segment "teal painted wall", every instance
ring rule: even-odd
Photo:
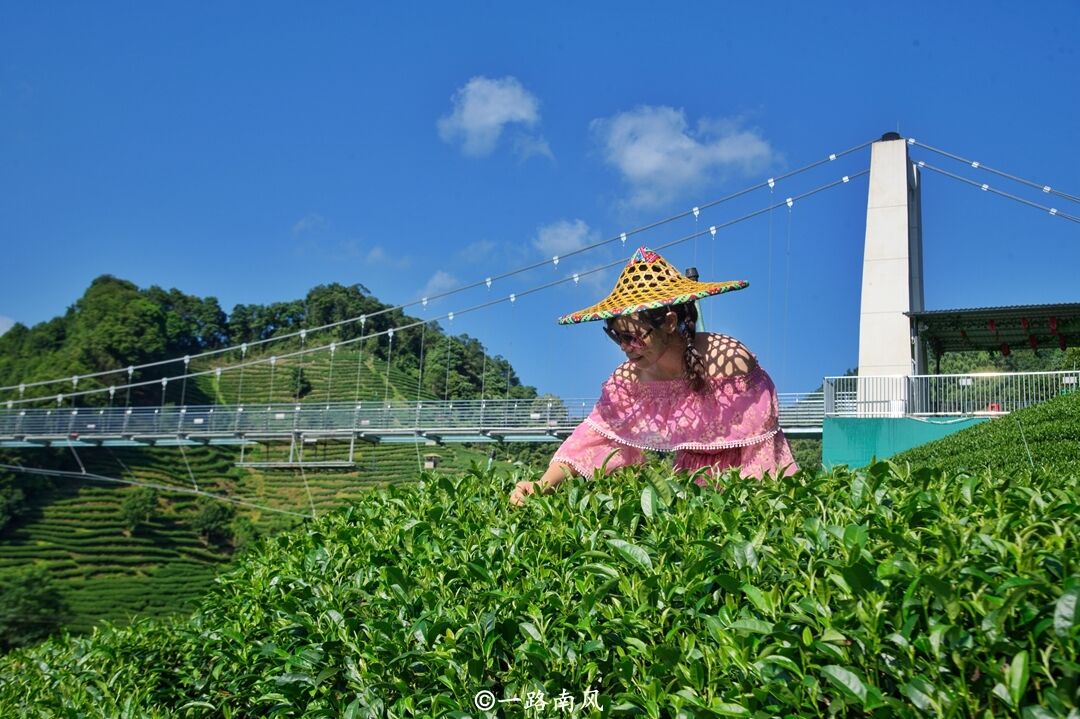
[[[877,418],[825,417],[823,428],[822,463],[825,469],[842,463],[854,468],[868,465],[874,458],[882,460],[902,451],[933,441],[987,420],[987,417],[945,417],[921,419],[907,418]]]

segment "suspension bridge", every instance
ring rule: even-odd
[[[369,314],[238,345],[124,368],[0,387],[0,447],[13,449],[223,445],[245,446],[258,442],[290,442],[290,463],[301,463],[304,444],[323,440],[348,441],[350,461],[355,444],[542,442],[560,442],[584,419],[596,399],[546,397],[526,399],[482,395],[479,399],[421,398],[414,400],[360,398],[359,382],[352,402],[333,397],[278,402],[272,390],[265,399],[243,395],[244,373],[263,369],[273,378],[276,366],[329,356],[332,375],[335,352],[370,341],[386,342],[387,388],[395,333],[466,314],[514,304],[516,299],[622,265],[619,259],[441,315],[364,334],[366,323],[379,315],[486,287],[539,267],[548,266],[613,245],[629,253],[628,239],[692,216],[696,231],[664,243],[650,243],[658,252],[700,238],[716,238],[718,232],[782,207],[790,208],[821,193],[851,186],[855,180],[869,177],[858,378],[824,378],[821,393],[779,393],[779,424],[791,437],[821,437],[828,416],[923,416],[941,414],[942,403],[957,393],[956,389],[929,390],[924,348],[945,336],[922,306],[921,174],[931,172],[1039,211],[1052,218],[1080,224],[1080,217],[1045,202],[1080,203],[1076,196],[890,132],[879,140],[862,143],[691,209],[624,232],[559,256],[473,281],[455,289]],[[699,229],[697,218],[731,200],[767,188],[772,201],[774,188],[802,174],[871,149],[869,167],[840,175],[809,190],[768,203],[751,212]],[[168,388],[239,376],[236,402],[189,405],[183,396],[166,403]],[[1038,202],[910,156],[915,151],[959,162],[972,172],[988,173],[1038,193]],[[1030,392],[1012,403],[991,399],[976,410],[990,415],[1042,400],[1076,379],[1064,376],[1048,379],[1050,389]],[[1050,320],[1053,336],[1063,347],[1080,332],[1080,313],[1075,306],[1059,306]],[[308,338],[326,337],[344,324],[359,328],[358,336],[308,346]],[[160,384],[160,403],[131,404],[132,389],[143,396]],[[888,377],[904,378],[902,386],[881,380]],[[945,349],[970,349],[959,340]]]

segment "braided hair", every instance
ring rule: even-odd
[[[677,318],[676,331],[684,339],[686,346],[683,357],[684,366],[694,392],[701,393],[706,392],[708,374],[703,356],[696,347],[696,323],[698,319],[698,314],[695,302],[688,302],[667,307],[663,307],[642,312],[640,316],[653,327],[660,327],[669,311],[675,312]]]

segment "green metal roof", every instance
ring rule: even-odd
[[[937,310],[904,313],[915,321],[919,337],[938,355],[949,352],[974,351],[1002,352],[1004,346],[1010,350],[1035,348],[1046,351],[1080,345],[1080,303],[1028,305]]]

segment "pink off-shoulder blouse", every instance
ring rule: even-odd
[[[643,462],[645,449],[675,453],[674,464],[676,469],[692,472],[703,468],[708,469],[695,480],[703,486],[708,484],[704,475],[738,467],[742,476],[762,478],[766,472],[773,476],[793,474],[797,469],[788,442],[778,424],[778,405],[774,383],[758,364],[747,374],[709,377],[708,391],[701,393],[693,392],[689,380],[638,381],[627,363],[623,364],[603,384],[601,396],[589,415],[562,444],[552,460],[569,465],[587,477],[607,460],[606,471]]]

